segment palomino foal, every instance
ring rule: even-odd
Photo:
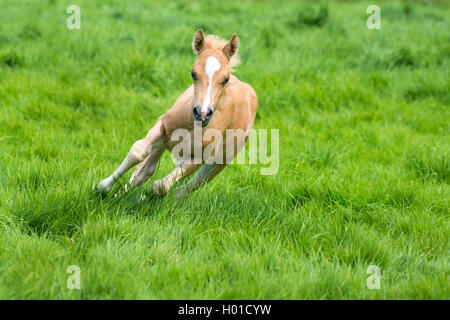
[[[154,172],[158,161],[165,150],[172,151],[179,141],[173,141],[172,136],[177,129],[184,129],[192,140],[194,144],[198,142],[203,150],[212,143],[216,143],[214,155],[218,159],[223,161],[208,161],[202,157],[201,161],[194,161],[194,147],[191,154],[186,154],[178,161],[174,170],[164,178],[154,182],[152,188],[153,193],[157,195],[166,194],[176,182],[185,177],[190,175],[200,167],[192,179],[176,189],[177,197],[183,196],[209,182],[228,164],[244,146],[247,139],[248,131],[252,128],[257,110],[257,97],[251,86],[242,82],[236,77],[232,75],[232,67],[238,64],[239,60],[237,56],[239,40],[235,33],[228,42],[211,35],[205,37],[203,30],[198,30],[194,37],[192,45],[197,57],[191,72],[193,83],[176,101],[174,105],[163,115],[159,117],[155,124],[144,138],[135,142],[124,161],[113,174],[99,183],[97,189],[103,192],[109,192],[117,180],[135,165],[139,163],[129,182],[130,187],[135,187],[146,181]],[[233,129],[232,144],[236,136],[238,141],[245,141],[239,145],[227,148],[229,129]],[[208,132],[211,128],[223,135],[218,139],[212,139]],[[201,130],[200,142],[194,140],[194,130]]]

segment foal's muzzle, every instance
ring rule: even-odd
[[[206,127],[210,121],[213,115],[213,112],[211,108],[209,107],[208,107],[206,112],[202,112],[200,106],[196,105],[193,110],[194,120],[195,121],[201,121],[202,125],[202,127]]]

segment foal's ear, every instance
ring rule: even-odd
[[[227,57],[229,59],[238,51],[239,43],[239,39],[235,32],[229,42],[222,48],[223,52]]]
[[[203,48],[206,42],[204,33],[202,29],[201,29],[197,31],[194,37],[192,44],[193,50],[198,54]]]

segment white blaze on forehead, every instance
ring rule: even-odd
[[[210,93],[212,84],[212,80],[215,73],[215,72],[219,70],[221,66],[219,62],[214,56],[209,56],[206,62],[205,71],[209,78],[209,83],[206,95],[204,99],[201,111],[207,113],[207,109],[211,102],[210,97]]]

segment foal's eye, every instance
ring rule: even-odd
[[[193,80],[196,80],[197,79],[196,74],[192,69],[191,74],[191,76]]]
[[[229,76],[225,76],[227,77],[222,81],[222,85],[225,86],[229,80]]]

